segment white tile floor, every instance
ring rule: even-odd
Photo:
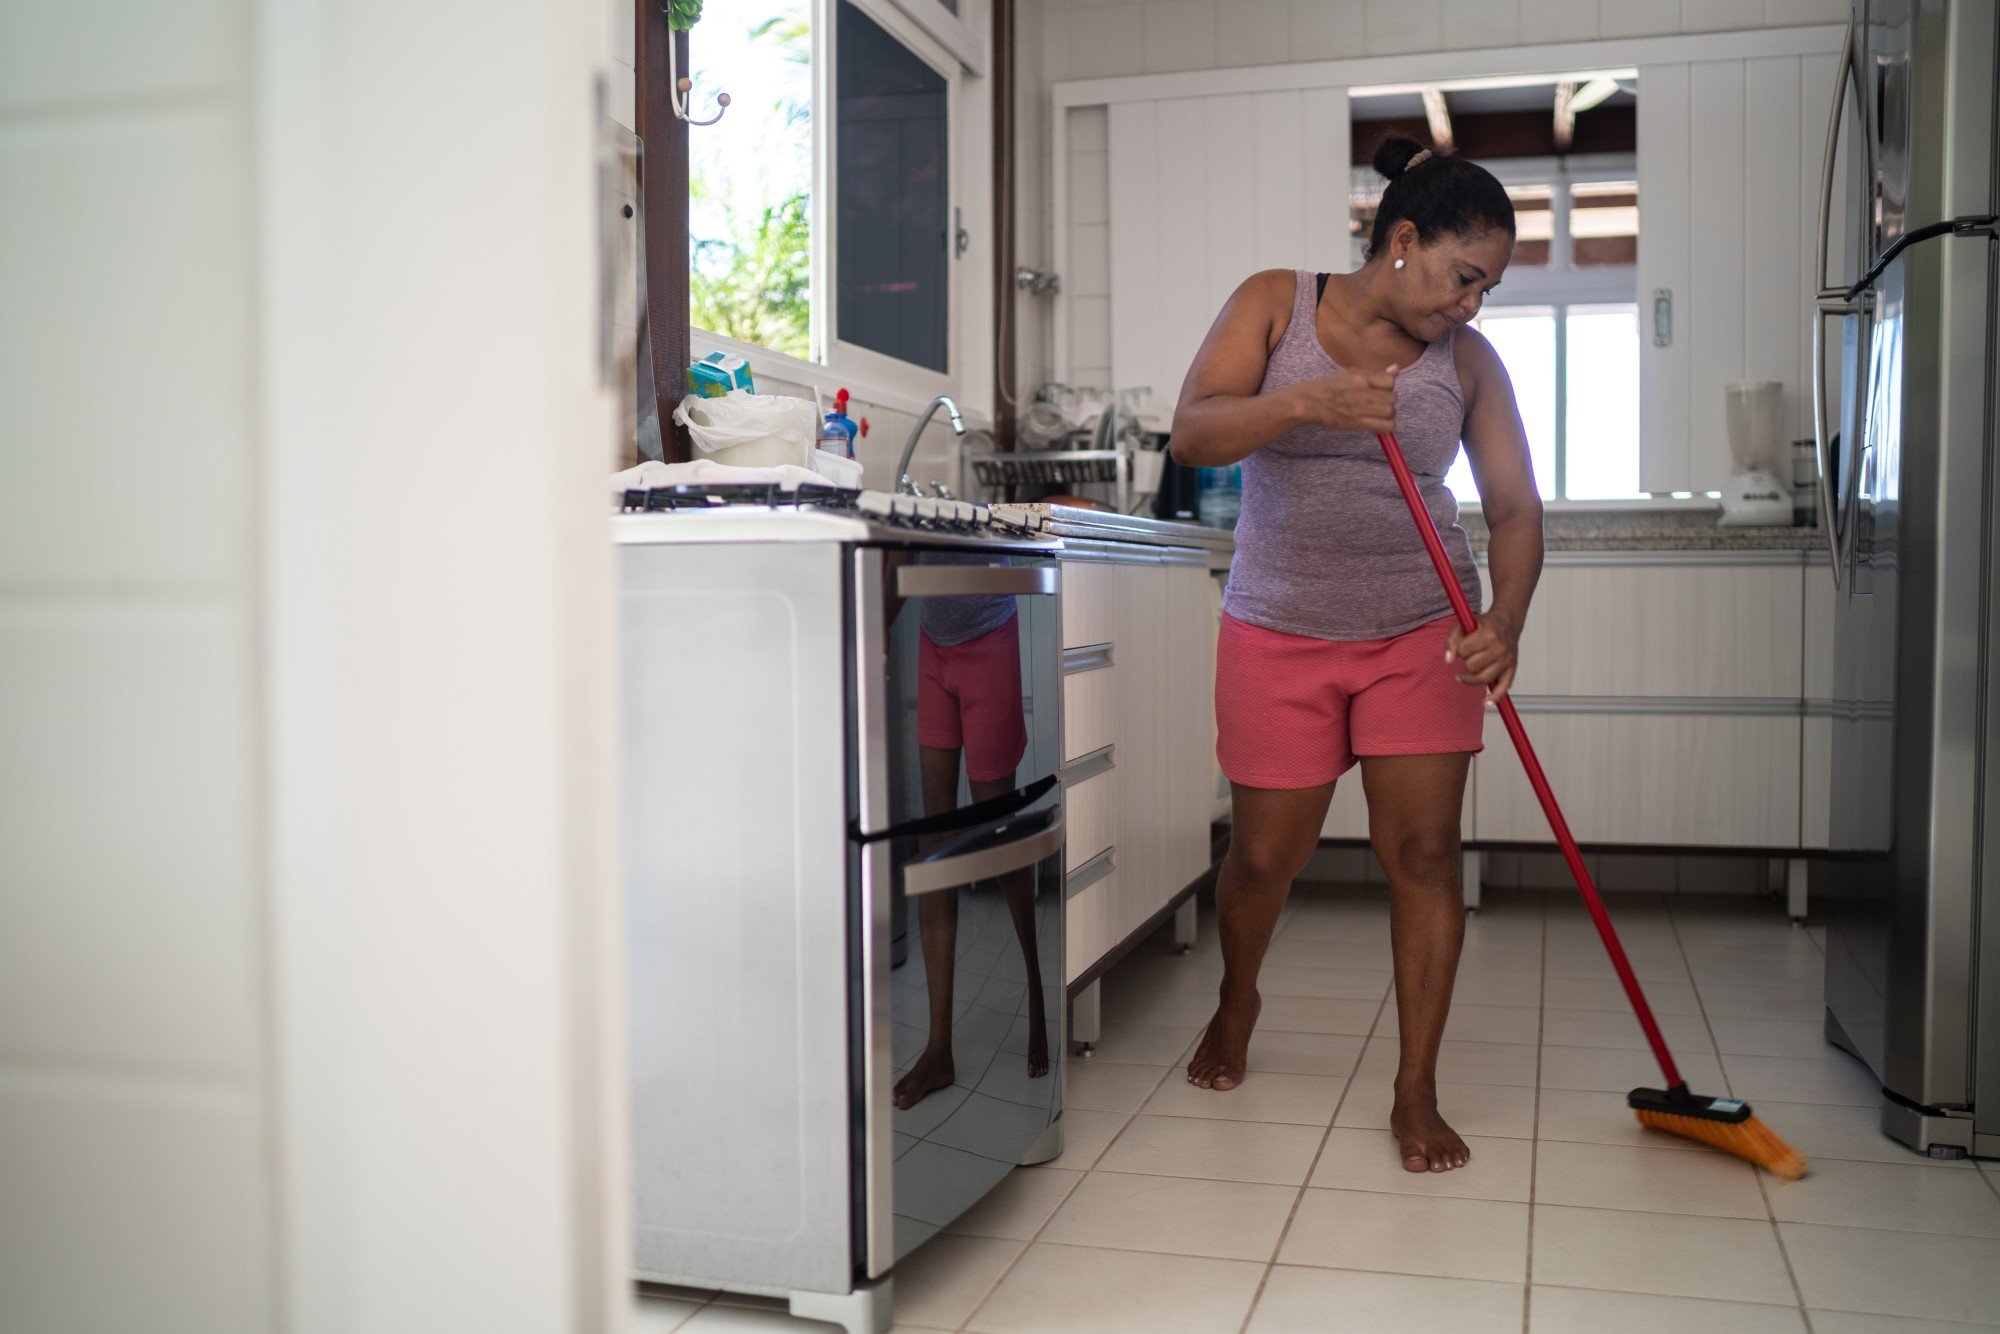
[[[1474,1149],[1467,1169],[1435,1176],[1402,1173],[1386,1126],[1396,1045],[1384,892],[1302,885],[1285,913],[1263,981],[1265,1008],[1246,1085],[1224,1095],[1192,1089],[1178,1073],[1210,1009],[1221,966],[1210,921],[1189,957],[1149,943],[1106,979],[1104,1035],[1094,1058],[1071,1063],[1062,1158],[1022,1171],[897,1268],[897,1327],[1013,1334],[1330,1331],[1811,1331],[1815,1334],[2000,1329],[2000,1163],[1927,1162],[1879,1134],[1868,1073],[1819,1036],[1821,944],[1761,900],[1637,896],[1613,902],[1614,918],[1696,1091],[1750,1097],[1762,1119],[1813,1159],[1809,1177],[1786,1184],[1725,1155],[1637,1127],[1621,1095],[1658,1074],[1573,894],[1502,893],[1472,920],[1439,1074],[1445,1112]],[[828,1330],[757,1299],[691,1292],[638,1302],[634,1330]]]

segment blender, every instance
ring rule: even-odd
[[[1791,526],[1793,522],[1792,487],[1775,474],[1779,462],[1788,460],[1789,451],[1780,442],[1782,384],[1771,380],[1731,382],[1724,386],[1727,433],[1736,468],[1721,490],[1722,515],[1718,523],[1724,526]]]

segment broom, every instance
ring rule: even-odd
[[[1797,1179],[1806,1171],[1806,1159],[1754,1116],[1749,1105],[1736,1099],[1706,1097],[1692,1093],[1679,1073],[1525,731],[1512,698],[1503,696],[1496,705],[1578,888],[1662,1072],[1665,1089],[1637,1088],[1627,1098],[1641,1124],[1703,1142],[1759,1165],[1785,1179]],[[1478,626],[1394,435],[1378,433],[1377,437],[1464,633],[1471,634]]]

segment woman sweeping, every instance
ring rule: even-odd
[[[1508,266],[1515,240],[1513,208],[1498,180],[1480,166],[1392,137],[1377,150],[1373,164],[1388,180],[1360,270],[1334,275],[1277,270],[1252,275],[1228,300],[1189,370],[1173,422],[1173,456],[1187,466],[1243,465],[1243,499],[1217,657],[1218,758],[1233,787],[1233,837],[1216,888],[1225,969],[1218,1007],[1187,1069],[1190,1082],[1222,1092],[1243,1083],[1260,1006],[1257,975],[1291,884],[1313,853],[1337,780],[1359,761],[1374,849],[1391,883],[1391,933],[1401,1052],[1391,1121],[1407,1171],[1445,1171],[1466,1164],[1470,1151],[1438,1109],[1435,1067],[1463,936],[1459,833],[1470,755],[1482,748],[1483,704],[1507,693],[1515,672],[1518,639],[1542,563],[1542,507],[1511,385],[1496,352],[1469,323]],[[1488,525],[1493,598],[1472,635],[1460,633],[1375,437],[1397,434],[1471,605],[1481,606],[1480,578],[1444,477],[1464,442]]]

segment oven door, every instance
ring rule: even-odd
[[[1052,557],[983,551],[863,549],[855,552],[858,727],[853,836],[857,865],[857,924],[867,945],[858,953],[857,1126],[863,1163],[856,1217],[864,1273],[877,1275],[972,1206],[1017,1165],[1050,1148],[1061,1107],[1064,826],[1060,783],[1060,573]]]

